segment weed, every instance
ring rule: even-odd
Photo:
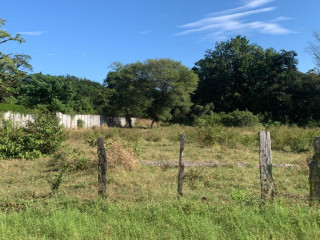
[[[230,195],[231,199],[241,204],[244,204],[242,203],[246,202],[247,198],[247,196],[245,192],[241,190],[232,189],[232,191]]]
[[[62,182],[63,175],[67,172],[68,168],[64,166],[65,167],[61,167],[58,172],[53,179],[47,179],[48,183],[50,184],[51,190],[50,194],[49,195],[50,197],[57,193]]]

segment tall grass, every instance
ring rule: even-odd
[[[299,167],[286,169],[274,167],[273,174],[276,191],[274,203],[260,202],[259,168],[255,167],[259,160],[257,135],[259,130],[266,130],[264,126],[246,127],[228,127],[216,125],[209,127],[192,127],[174,125],[155,129],[137,128],[130,129],[120,128],[68,131],[68,137],[62,150],[51,158],[43,158],[30,161],[0,160],[0,239],[316,239],[320,238],[320,212],[318,207],[308,207],[308,168],[304,161],[312,152],[313,136],[320,134],[319,129],[304,129],[293,126],[270,126],[266,129],[271,132],[274,163],[293,163]],[[108,200],[100,199],[97,194],[97,176],[96,171],[97,155],[95,141],[97,137],[104,137],[107,150],[112,150],[115,155],[123,150],[134,155],[135,161],[178,161],[179,145],[179,136],[182,132],[188,135],[184,155],[185,161],[218,161],[230,163],[230,167],[204,168],[185,168],[184,197],[177,200],[177,169],[173,168],[142,166],[138,164],[133,168],[122,166],[109,168],[108,177]],[[60,167],[67,164],[70,170],[66,172],[59,186],[59,191],[49,197],[52,190],[46,179],[54,179]],[[250,165],[245,168],[235,166],[235,162],[246,162]],[[117,154],[122,159],[128,154]]]
[[[33,206],[19,212],[0,213],[0,239],[6,239],[202,239],[318,239],[320,235],[320,215],[318,209],[306,207],[285,207],[278,203],[271,205],[241,205],[235,202],[228,204],[208,204],[204,202],[191,202],[182,200],[164,204],[158,203],[151,203],[135,205],[110,204],[106,202],[67,202],[59,205],[52,203],[45,207],[41,206]]]

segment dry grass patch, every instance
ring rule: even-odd
[[[107,154],[108,162],[108,167],[113,168],[120,167],[118,166],[124,167],[124,168],[129,170],[133,170],[136,168],[137,164],[137,159],[136,154],[131,148],[124,145],[121,141],[116,141],[110,140],[107,142],[108,146]]]

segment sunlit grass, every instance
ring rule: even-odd
[[[68,138],[63,147],[55,156],[34,160],[0,160],[0,239],[258,239],[314,239],[319,238],[320,213],[317,208],[310,208],[308,201],[309,190],[307,161],[313,154],[309,139],[319,130],[283,127],[272,144],[286,146],[283,150],[273,150],[273,163],[295,164],[294,168],[273,168],[273,175],[276,192],[274,201],[271,205],[262,203],[260,199],[259,151],[257,141],[257,133],[260,128],[222,128],[228,133],[220,136],[220,143],[207,143],[203,137],[204,129],[176,125],[167,127],[158,127],[154,129],[140,128],[129,129],[119,128],[73,131],[68,132]],[[138,161],[178,161],[179,153],[179,136],[182,132],[187,134],[187,143],[184,154],[184,161],[229,163],[229,166],[185,168],[184,198],[177,198],[177,168],[163,166],[159,167],[139,165],[130,170],[121,165],[108,170],[107,199],[101,199],[97,194],[97,158],[96,147],[89,144],[98,136],[104,137],[107,151],[113,141],[123,142],[123,147],[135,152]],[[50,185],[48,180],[53,178],[65,163],[71,168],[64,175],[58,192],[50,197]],[[303,152],[295,151],[293,147],[300,134],[303,138],[299,142],[310,149]],[[79,151],[84,158],[81,168],[76,165],[77,158]],[[289,139],[285,139],[286,131],[296,131]],[[249,163],[248,167],[238,167],[235,163]]]

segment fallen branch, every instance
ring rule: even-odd
[[[184,161],[184,166],[187,167],[237,167],[259,167],[259,164],[242,163],[240,162],[233,163],[217,162],[198,162]],[[142,165],[152,166],[163,167],[178,167],[179,163],[174,161],[140,161],[141,166]],[[273,164],[273,167],[278,168],[288,168],[297,167],[297,165],[291,164]]]

